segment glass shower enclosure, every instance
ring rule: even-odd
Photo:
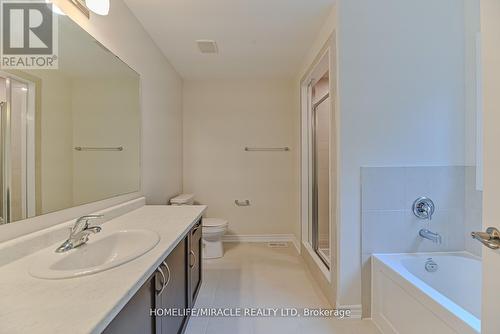
[[[21,79],[16,78],[12,75],[0,72],[0,201],[0,224],[8,223],[12,221],[24,219],[33,214],[35,210],[34,195],[35,152],[34,141],[34,107],[30,102],[30,83]]]

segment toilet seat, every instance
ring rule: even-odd
[[[202,226],[206,228],[224,228],[228,226],[228,221],[224,220],[225,219],[213,218],[203,218],[202,221]]]

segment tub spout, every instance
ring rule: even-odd
[[[441,244],[442,240],[441,236],[437,233],[432,232],[426,229],[422,229],[419,231],[419,235],[423,238],[427,239],[435,243],[440,244]]]

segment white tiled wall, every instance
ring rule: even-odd
[[[466,236],[465,249],[470,252],[481,257],[482,246],[480,243],[470,237],[470,232],[483,230],[482,225],[482,191],[476,191],[476,167],[466,167],[465,171],[465,232]]]
[[[480,246],[469,237],[471,230],[481,230],[481,193],[475,190],[475,167],[446,166],[442,167],[367,167],[361,169],[362,199],[362,224],[363,310],[365,315],[369,315],[370,291],[371,279],[369,261],[371,253],[431,252],[436,251],[458,251],[467,250],[480,255]],[[420,196],[432,198],[436,209],[432,221],[418,219],[412,212],[412,203]],[[421,237],[417,234],[422,227],[442,235],[442,241],[439,245]]]

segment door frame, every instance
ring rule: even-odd
[[[331,269],[334,265],[331,254],[329,264],[329,266],[314,249],[313,230],[314,211],[313,207],[315,202],[313,198],[315,193],[314,152],[314,146],[313,142],[315,125],[314,127],[313,106],[311,98],[311,91],[314,83],[323,77],[325,72],[329,72],[329,94],[331,94],[332,88],[332,71],[330,63],[331,55],[330,47],[325,47],[318,56],[316,61],[311,67],[301,82],[301,191],[301,217],[302,245],[309,254],[323,274],[329,283],[332,279]],[[332,154],[330,154],[329,160],[329,171],[330,179],[329,192],[331,205],[332,195],[337,190],[332,188],[332,177],[337,177],[332,174]],[[330,237],[332,233],[333,224],[332,222],[335,218],[330,206],[329,225]],[[334,244],[331,237],[329,238],[330,248],[330,253],[333,254],[332,244]],[[331,125],[330,138],[329,142],[332,143],[332,132],[335,128]],[[330,112],[330,118],[332,118],[333,109]]]

